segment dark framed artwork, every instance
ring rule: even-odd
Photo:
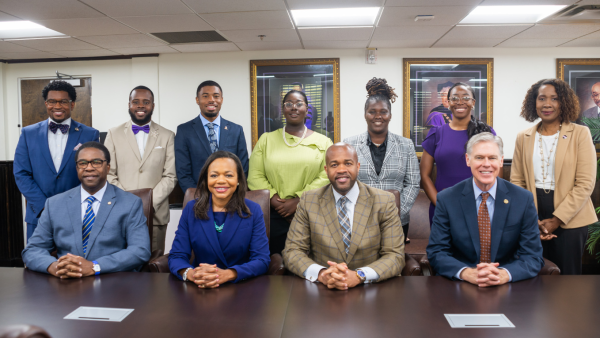
[[[340,141],[340,93],[339,70],[339,58],[329,59],[297,59],[275,60],[250,60],[252,143],[252,148],[263,133],[277,130],[285,125],[285,119],[282,113],[282,99],[287,92],[293,89],[303,91],[308,97],[308,112],[305,124],[309,129],[331,138],[334,143]]]
[[[422,59],[408,58],[403,60],[403,135],[412,140],[419,159],[423,151],[422,143],[432,126],[437,126],[449,123],[453,117],[448,107],[447,93],[451,86],[458,82],[468,83],[475,90],[475,106],[472,112],[476,119],[484,121],[491,126],[493,121],[493,59],[487,58],[468,59],[458,58],[447,59],[435,58]]]
[[[588,126],[590,129],[595,146],[597,155],[600,155],[600,59],[557,59],[557,78],[561,79],[568,83],[575,92],[578,97],[580,105],[580,116],[576,122]]]

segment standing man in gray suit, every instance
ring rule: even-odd
[[[141,199],[114,186],[107,183],[107,175],[110,168],[110,155],[106,147],[97,142],[87,142],[80,147],[75,155],[77,171],[81,185],[65,192],[54,196],[47,200],[36,229],[22,253],[23,261],[29,269],[40,272],[48,273],[60,278],[78,278],[105,273],[124,271],[137,271],[150,257],[150,241]],[[49,254],[57,249],[58,260]]]
[[[600,118],[600,82],[597,82],[592,86],[591,91],[591,96],[595,104],[596,105],[582,112],[581,117],[592,118]]]

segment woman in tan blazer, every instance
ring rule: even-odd
[[[598,221],[590,196],[595,186],[596,174],[596,153],[590,131],[587,127],[571,123],[576,120],[579,114],[579,103],[576,95],[566,82],[556,79],[547,79],[536,82],[527,92],[520,116],[532,123],[540,118],[541,122],[519,133],[516,141],[511,170],[511,182],[532,192],[538,212],[540,235],[543,247],[543,256],[558,265],[562,274],[581,274],[581,262],[589,224]]]

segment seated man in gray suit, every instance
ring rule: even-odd
[[[23,260],[28,268],[35,271],[48,273],[61,278],[77,278],[105,273],[124,271],[137,271],[150,257],[150,241],[141,199],[106,182],[110,166],[110,154],[105,146],[97,142],[88,142],[80,146],[75,156],[77,171],[81,185],[65,192],[54,196],[47,200],[36,229],[22,253]],[[49,253],[57,249],[58,260]]]
[[[592,118],[600,118],[600,82],[596,82],[591,88],[591,97],[595,104],[594,106],[588,109],[581,113],[581,117]]]

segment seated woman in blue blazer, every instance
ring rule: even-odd
[[[201,288],[215,288],[227,282],[236,282],[267,273],[270,261],[268,240],[262,211],[259,205],[245,198],[247,184],[242,165],[237,156],[227,151],[217,151],[208,158],[200,173],[197,188],[197,199],[189,202],[184,208],[170,253],[168,257],[170,271],[180,279],[195,283]],[[195,256],[193,265],[189,263],[193,251]]]

